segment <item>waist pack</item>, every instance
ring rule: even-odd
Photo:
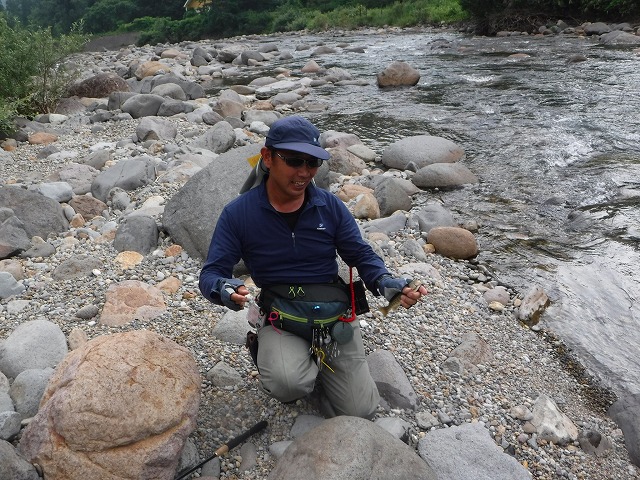
[[[273,326],[295,334],[308,340],[312,339],[314,329],[331,327],[348,311],[351,305],[349,290],[347,285],[338,282],[323,284],[275,285],[262,287],[259,302],[261,308],[265,313],[269,322]]]

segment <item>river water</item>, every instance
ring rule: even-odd
[[[381,154],[386,145],[407,136],[426,134],[448,138],[466,149],[464,163],[481,179],[479,184],[451,191],[426,192],[422,195],[441,201],[459,221],[478,221],[479,260],[491,268],[499,281],[523,293],[532,285],[541,285],[552,301],[539,324],[558,335],[600,383],[618,393],[640,393],[640,104],[640,54],[632,49],[600,46],[597,39],[562,36],[485,38],[444,31],[408,31],[380,34],[361,32],[304,36],[304,43],[318,42],[332,47],[344,43],[364,47],[365,53],[344,53],[310,57],[310,50],[295,51],[301,37],[279,37],[279,49],[293,52],[294,58],[281,64],[296,71],[312,58],[324,67],[342,67],[356,78],[368,80],[370,85],[315,88],[311,97],[328,105],[327,111],[310,115],[319,128],[355,133],[366,144]],[[421,78],[415,87],[380,90],[374,76],[395,60],[406,61],[420,72]],[[514,54],[528,54],[525,58],[510,57]]]

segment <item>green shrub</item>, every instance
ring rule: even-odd
[[[39,113],[49,113],[54,109],[72,81],[76,78],[75,72],[69,70],[64,60],[71,54],[80,51],[87,40],[87,36],[80,34],[81,26],[76,24],[68,35],[53,36],[50,28],[25,27],[18,23],[10,24],[5,17],[0,16],[0,88],[0,128],[6,131],[6,127],[11,124],[11,120],[16,114],[28,116]]]

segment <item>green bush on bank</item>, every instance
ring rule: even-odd
[[[25,27],[18,23],[10,24],[4,16],[0,15],[0,88],[0,130],[7,132],[11,130],[14,115],[31,116],[38,113],[50,113],[65,94],[68,87],[77,74],[69,69],[63,60],[71,54],[80,51],[88,38],[81,33],[81,26],[76,24],[68,35],[53,36],[50,28]]]
[[[299,5],[287,3],[276,9],[273,14],[273,21],[270,32],[283,31],[292,31],[306,29],[317,31],[331,28],[352,29],[368,26],[373,27],[394,26],[403,27],[417,25],[447,23],[457,22],[467,18],[467,14],[461,8],[458,0],[415,0],[413,1],[397,1],[383,6],[369,7],[361,3],[339,6],[331,10],[305,9]],[[384,2],[366,2],[379,4]]]

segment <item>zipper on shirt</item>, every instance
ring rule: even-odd
[[[296,243],[295,238],[295,234],[292,230],[291,235],[293,243],[293,247],[295,250]]]

